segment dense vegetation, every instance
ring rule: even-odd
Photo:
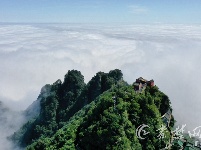
[[[151,88],[147,86],[146,90],[140,93],[136,93],[133,89],[132,85],[127,84],[123,79],[123,74],[118,68],[107,73],[99,72],[86,84],[84,82],[84,78],[80,71],[74,70],[69,71],[65,76],[63,84],[60,79],[51,85],[46,85],[45,88],[49,89],[47,94],[40,94],[40,114],[26,123],[21,129],[12,136],[12,139],[23,147],[27,146],[28,150],[38,150],[47,149],[49,150],[58,149],[64,150],[69,149],[88,150],[117,149],[131,149],[135,150],[146,149],[153,150],[165,147],[170,137],[169,133],[167,131],[164,139],[158,138],[159,132],[158,130],[163,124],[161,117],[167,110],[171,109],[170,101],[166,95],[155,86]],[[136,135],[136,128],[142,124],[150,125],[147,129],[149,133],[145,139],[138,139]],[[171,127],[175,124],[173,119],[171,122]]]

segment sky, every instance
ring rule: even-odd
[[[168,23],[191,24],[196,24],[201,23],[201,8],[200,10],[201,0],[0,0],[0,22],[35,23],[96,23],[104,23],[108,24],[115,23],[139,23],[137,24],[146,23]]]

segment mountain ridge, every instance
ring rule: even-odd
[[[148,146],[152,149],[165,144],[165,141],[161,142],[155,137],[157,135],[153,131],[160,127],[163,123],[161,117],[163,115],[160,108],[163,108],[163,112],[171,108],[169,99],[164,93],[160,92],[157,86],[151,88],[147,87],[143,93],[136,93],[133,86],[125,82],[121,70],[116,69],[109,72],[110,73],[98,72],[86,85],[84,82],[84,78],[80,71],[74,70],[69,71],[65,76],[63,84],[60,79],[58,80],[50,86],[50,91],[46,96],[41,93],[40,105],[41,107],[40,112],[37,117],[29,121],[18,131],[12,136],[12,140],[23,147],[29,146],[26,149],[107,149],[112,149],[119,147],[129,149],[141,149]],[[141,123],[149,123],[151,127],[150,141],[142,141],[138,139],[135,134],[135,130]],[[115,146],[119,138],[123,139],[122,143],[118,146]],[[102,139],[101,141],[97,142],[92,139]],[[174,126],[174,120],[171,121],[171,126]],[[57,136],[62,136],[59,140]],[[68,136],[64,136],[65,132]],[[57,140],[60,141],[58,144]]]

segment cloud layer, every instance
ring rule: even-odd
[[[21,113],[19,112],[12,111],[10,110],[0,102],[0,149],[5,150],[18,150],[20,149],[16,147],[6,138],[9,136],[10,136],[23,125],[24,122],[25,124],[25,119]]]
[[[0,99],[15,109],[24,109],[35,100],[36,100],[42,86],[48,83],[52,83],[58,79],[62,79],[69,69],[77,69],[81,71],[85,77],[86,83],[97,71],[108,71],[112,69],[118,68],[122,70],[124,74],[124,79],[130,83],[140,76],[150,79],[154,79],[159,88],[167,94],[171,100],[174,111],[175,117],[179,124],[187,124],[188,128],[192,128],[201,125],[200,113],[201,99],[201,80],[200,76],[201,72],[201,54],[200,50],[201,46],[201,26],[197,25],[125,25],[121,26],[115,25],[111,26],[101,25],[60,24],[36,24],[22,25],[18,24],[12,25],[0,24],[0,31]]]

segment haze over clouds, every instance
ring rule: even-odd
[[[0,31],[0,101],[2,101],[11,107],[18,110],[23,110],[35,100],[36,100],[41,88],[46,84],[51,84],[58,79],[62,79],[69,69],[75,69],[80,70],[85,77],[87,83],[95,73],[99,71],[107,72],[112,69],[118,68],[122,70],[124,75],[124,79],[131,84],[137,77],[141,76],[148,79],[154,79],[156,84],[163,91],[168,95],[172,103],[175,117],[179,124],[186,124],[190,128],[194,128],[201,125],[200,111],[201,101],[201,89],[199,88],[201,84],[201,80],[200,76],[201,72],[201,54],[200,50],[201,44],[201,26],[195,25],[164,25],[160,24],[152,25],[132,25],[116,26],[72,24],[28,24],[24,25],[16,24],[0,24]]]

